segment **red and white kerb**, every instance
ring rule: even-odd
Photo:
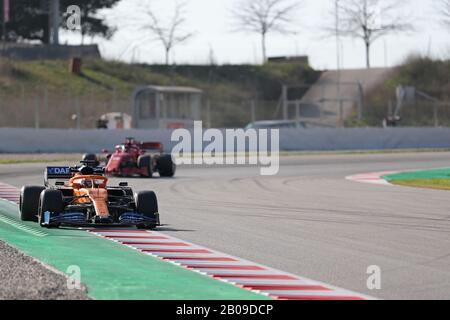
[[[138,230],[107,230],[97,229],[90,232],[152,256],[188,269],[263,295],[276,299],[285,300],[364,300],[373,298],[363,295],[277,270],[239,258],[184,241],[159,232]]]
[[[20,196],[20,192],[17,188],[0,182],[0,198],[7,200],[16,204],[20,203],[19,202]]]
[[[384,172],[379,172],[369,173],[354,175],[346,177],[347,180],[363,183],[375,184],[384,185],[391,185],[389,182],[382,178],[384,177],[384,176],[397,173],[398,172],[390,171],[386,171]]]

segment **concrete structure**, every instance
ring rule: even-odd
[[[201,113],[202,91],[195,88],[183,87],[144,86],[136,89],[133,95],[134,106],[133,111],[134,128],[145,129],[163,129],[192,128],[195,120],[201,120]]]
[[[1,55],[8,58],[18,60],[45,60],[68,59],[75,57],[86,58],[99,58],[101,57],[99,49],[97,45],[84,45],[80,46],[64,45],[36,45],[24,44],[8,43],[1,52]]]
[[[300,101],[286,101],[284,108],[285,115],[288,119],[292,119],[297,115],[308,118],[309,120],[314,121],[323,126],[329,126],[338,127],[342,126],[344,120],[351,115],[356,113],[358,117],[361,117],[364,110],[364,94],[372,90],[385,81],[393,70],[389,68],[375,68],[371,69],[361,69],[334,71],[328,71],[324,72],[317,82],[309,88]]]
[[[269,63],[277,63],[290,62],[303,63],[307,65],[309,65],[309,57],[307,56],[275,56],[273,57],[269,57],[268,60]]]

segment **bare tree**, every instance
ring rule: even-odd
[[[145,11],[148,20],[142,27],[142,29],[150,31],[157,41],[160,41],[165,50],[165,62],[167,66],[170,61],[170,53],[174,47],[189,40],[194,34],[189,32],[184,32],[182,29],[186,22],[185,13],[186,2],[175,1],[175,7],[173,15],[167,22],[163,22],[155,13],[152,9],[147,8]]]
[[[410,22],[410,17],[401,10],[403,5],[408,1],[402,0],[338,0],[337,8],[339,19],[337,29],[338,35],[361,39],[364,41],[366,52],[366,65],[369,69],[371,65],[370,53],[371,45],[378,39],[389,34],[401,32],[412,31],[413,27]]]
[[[292,23],[292,16],[300,4],[300,0],[241,0],[241,3],[232,11],[235,21],[237,31],[245,31],[257,33],[261,36],[262,51],[263,61],[266,62],[267,58],[267,46],[266,42],[268,33],[295,33],[288,29]]]
[[[440,4],[438,9],[440,14],[442,23],[450,29],[450,0],[440,0]]]

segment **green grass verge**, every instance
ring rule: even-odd
[[[420,171],[404,172],[390,175],[383,177],[392,184],[411,187],[413,187],[444,190],[450,190],[450,168],[441,168],[443,169],[424,170]]]
[[[425,188],[429,189],[446,190],[450,190],[450,179],[419,179],[415,180],[394,180],[389,182],[396,185],[398,185],[410,187]]]

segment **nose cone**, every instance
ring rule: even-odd
[[[86,190],[89,197],[93,203],[96,212],[96,216],[98,216],[102,218],[108,218],[110,217],[109,210],[107,204],[108,198],[108,194],[106,189],[95,188],[93,189],[88,189]]]

